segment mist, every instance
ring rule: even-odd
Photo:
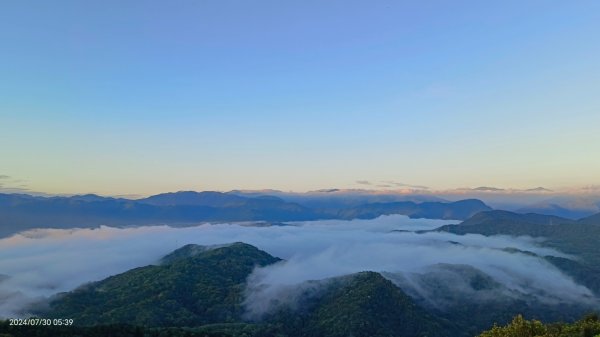
[[[448,233],[429,232],[418,234],[413,231],[432,229],[456,221],[412,219],[398,214],[370,220],[293,222],[286,226],[257,227],[250,224],[204,224],[193,227],[179,228],[160,226],[129,228],[102,227],[95,229],[40,229],[28,231],[0,240],[0,317],[9,318],[26,316],[28,306],[60,292],[69,291],[87,282],[95,281],[141,266],[157,263],[161,257],[186,244],[218,245],[241,241],[255,246],[287,261],[255,270],[248,280],[245,304],[250,317],[258,317],[281,305],[293,305],[299,293],[309,287],[318,288],[320,282],[305,283],[310,280],[321,280],[367,270],[381,272],[413,296],[426,296],[414,286],[415,275],[426,273],[442,264],[471,266],[491,277],[512,294],[528,294],[546,301],[586,302],[593,297],[589,290],[580,285],[538,256],[552,255],[570,258],[566,255],[542,246],[539,238],[522,237],[467,235],[460,236]],[[518,250],[506,251],[507,246]]]

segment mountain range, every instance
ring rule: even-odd
[[[260,317],[249,315],[247,297],[249,275],[257,268],[286,262],[253,246],[239,242],[220,246],[186,245],[164,256],[154,264],[133,269],[55,296],[48,301],[41,302],[30,309],[44,318],[73,318],[78,326],[71,329],[30,327],[15,328],[0,323],[0,334],[9,332],[11,336],[96,336],[111,335],[134,336],[431,336],[474,336],[497,322],[501,324],[510,322],[512,316],[523,313],[542,320],[573,320],[584,312],[585,308],[564,303],[552,303],[511,296],[497,296],[510,292],[484,272],[468,265],[444,264],[431,265],[425,272],[410,275],[367,271],[318,281],[307,281],[307,287],[301,287],[294,306],[278,305]],[[597,248],[600,226],[596,216],[577,220],[537,214],[524,214],[493,210],[477,213],[459,224],[442,226],[434,231],[464,234],[528,236],[539,238],[541,244],[569,255],[565,257],[539,256],[591,290],[596,296],[600,296],[600,252]],[[239,198],[211,194],[211,203],[230,202],[238,208]],[[169,207],[182,201],[169,195],[149,200]],[[446,308],[427,305],[427,299],[421,297],[422,292],[436,297]],[[464,297],[465,289],[455,290],[453,284],[468,284],[471,297]],[[191,193],[184,198],[189,204],[204,202]],[[534,255],[530,252],[514,252]]]
[[[318,281],[308,281],[297,296],[294,305],[267,303],[259,305],[273,305],[272,309],[261,316],[248,316],[248,307],[257,304],[246,302],[248,276],[257,268],[286,262],[248,244],[239,242],[234,244],[211,247],[189,244],[170,253],[155,264],[136,268],[100,281],[86,284],[70,292],[55,295],[49,302],[43,302],[33,308],[41,317],[54,318],[68,317],[74,319],[78,326],[116,326],[126,324],[158,331],[186,327],[201,336],[217,332],[223,336],[473,336],[495,322],[508,323],[514,315],[524,313],[531,316],[554,320],[574,319],[584,311],[580,308],[562,303],[553,304],[535,301],[534,297],[528,300],[496,295],[509,291],[484,272],[470,266],[442,264],[432,266],[426,273],[411,276],[410,281],[400,274],[371,272],[367,271]],[[431,306],[411,288],[416,283],[428,288],[428,293],[438,298],[438,303],[448,303],[445,310]],[[467,280],[473,298],[464,298],[464,291],[452,288],[457,278]]]
[[[418,305],[398,287],[378,273],[366,272],[330,279],[317,294],[305,294],[295,309],[284,307],[259,320],[244,319],[244,292],[246,280],[255,267],[277,263],[282,261],[248,244],[236,243],[221,247],[185,246],[164,257],[159,264],[137,268],[101,281],[85,285],[71,292],[57,295],[48,306],[38,310],[41,316],[52,318],[70,317],[80,326],[123,324],[131,324],[144,327],[190,327],[202,329],[215,324],[227,325],[238,332],[253,324],[260,334],[289,336],[451,336],[450,331],[458,331],[454,324],[432,315]]]
[[[165,224],[177,226],[193,225],[204,222],[263,221],[271,222],[300,221],[323,219],[368,219],[387,214],[402,214],[415,218],[450,219],[462,220],[482,211],[492,209],[479,200],[466,200],[454,202],[443,202],[437,201],[423,202],[405,201],[401,202],[371,203],[348,207],[310,207],[273,196],[243,196],[233,193],[184,191],[184,192],[158,194],[147,198],[134,200],[121,198],[102,197],[95,195],[80,195],[68,197],[44,197],[21,194],[0,194],[0,237],[7,236],[24,230],[36,228],[86,228],[104,225],[113,226],[131,226]]]
[[[562,196],[558,197],[554,197],[515,209],[518,213],[534,213],[559,216],[561,217],[573,219],[578,219],[592,215],[600,212],[600,199],[596,196]]]

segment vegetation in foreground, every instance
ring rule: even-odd
[[[216,324],[193,328],[151,328],[119,324],[92,326],[93,327],[61,326],[42,327],[38,326],[10,326],[8,321],[0,321],[0,337],[104,337],[108,336],[117,337],[214,337],[219,336],[242,337],[255,337],[270,336],[277,337],[294,336],[279,330],[278,326],[267,324]],[[495,325],[489,330],[483,332],[477,337],[600,337],[600,321],[598,315],[592,314],[574,323],[553,323],[545,324],[536,320],[527,320],[520,315],[516,316],[511,323],[504,326]],[[325,334],[301,334],[301,336],[333,336],[342,334],[356,336],[373,336],[367,330],[359,328],[354,334],[343,327],[340,331],[329,331]],[[336,329],[341,328],[332,324],[329,329]]]
[[[556,323],[544,324],[537,320],[526,320],[520,315],[516,316],[511,323],[504,326],[495,325],[490,329],[480,334],[479,337],[600,337],[600,322],[598,314],[591,314],[578,321],[573,323]]]

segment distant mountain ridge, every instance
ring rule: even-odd
[[[191,193],[183,192],[172,195],[160,195],[140,200],[120,199],[90,195],[67,197],[36,197],[27,195],[7,194],[0,194],[0,237],[33,228],[88,228],[103,225],[120,226],[153,225],[157,224],[186,225],[212,221],[292,221],[315,220],[324,216],[310,209],[294,203],[286,202],[278,198],[244,198],[217,192]]]
[[[498,223],[499,222],[511,222],[525,223],[537,225],[554,225],[564,223],[574,223],[577,221],[561,217],[532,213],[517,213],[501,210],[491,210],[478,213],[467,219],[461,223],[461,226],[479,225],[486,224],[490,222]]]
[[[272,196],[263,196],[247,197],[239,196],[235,194],[210,191],[197,192],[193,191],[180,191],[160,194],[151,196],[143,199],[137,199],[136,202],[158,206],[183,206],[181,205],[194,206],[223,207],[238,207],[250,204],[251,205],[261,206],[264,203],[269,201],[274,204],[286,202],[283,199]]]
[[[563,196],[561,197],[553,197],[530,205],[524,206],[516,210],[517,212],[524,213],[535,213],[558,216],[573,219],[578,219],[590,216],[600,212],[600,197],[588,196]]]
[[[550,215],[531,213],[524,214],[501,210],[492,210],[478,213],[456,225],[446,225],[439,228],[439,230],[444,230],[459,234],[476,233],[486,235],[495,235],[499,234],[514,235],[545,236],[562,226],[572,226],[568,228],[600,228],[600,213],[596,214],[592,216],[576,220]],[[592,227],[586,226],[591,225]]]
[[[479,200],[466,200],[454,202],[415,202],[411,201],[361,204],[357,206],[323,207],[309,207],[274,196],[262,195],[249,197],[236,194],[208,191],[203,192],[183,191],[179,192],[161,194],[137,200],[96,196],[92,194],[67,197],[43,197],[20,194],[0,194],[0,238],[25,230],[36,228],[91,228],[103,225],[114,226],[134,226],[164,224],[179,226],[184,226],[207,222],[265,221],[270,222],[303,221],[326,219],[368,219],[390,214],[403,214],[413,218],[452,219],[462,220],[480,211],[492,209]]]
[[[600,213],[598,213],[593,215],[592,215],[578,220],[578,223],[585,224],[595,225],[599,225],[600,227]]]
[[[398,214],[403,214],[413,218],[431,218],[440,219],[459,220],[466,219],[478,213],[491,210],[491,208],[478,199],[467,199],[454,202],[427,202],[417,203],[409,201],[401,202],[379,203],[372,203],[339,211],[339,217],[348,219],[357,218],[367,219],[374,218],[381,215]]]

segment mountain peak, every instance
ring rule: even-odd
[[[197,206],[207,206],[211,207],[227,205],[241,205],[248,199],[241,196],[214,191],[204,191],[200,192],[192,191],[180,191],[174,192],[162,193],[138,200],[138,202],[157,206],[174,206],[178,205]]]
[[[177,249],[170,253],[166,255],[160,260],[161,264],[168,264],[178,260],[191,257],[196,256],[204,252],[209,249],[207,246],[205,246],[194,244],[189,244]]]
[[[488,211],[480,212],[461,223],[461,226],[475,225],[479,225],[483,223],[504,222],[522,222],[539,225],[552,225],[564,223],[574,223],[574,221],[572,220],[556,216],[531,213],[524,213],[526,214],[512,212],[503,210],[492,210]]]
[[[152,265],[136,268],[77,289],[54,299],[43,314],[48,317],[71,317],[82,325],[124,323],[148,326],[198,326],[206,324],[240,321],[243,310],[240,304],[246,279],[256,267],[270,265],[281,260],[249,244],[238,242],[232,244],[209,247],[192,244],[186,245],[165,256],[160,265]]]
[[[114,199],[109,197],[104,197],[91,193],[88,194],[71,196],[69,199],[74,200],[76,200],[88,202],[101,201],[109,199]]]

